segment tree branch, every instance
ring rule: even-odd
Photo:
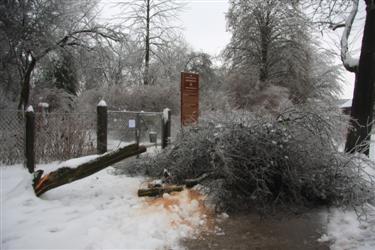
[[[352,0],[353,4],[352,9],[345,23],[345,28],[343,32],[340,44],[341,44],[341,59],[346,70],[350,72],[356,72],[358,68],[358,66],[359,60],[351,57],[349,52],[348,49],[348,38],[349,38],[353,23],[356,15],[358,11],[359,0]]]

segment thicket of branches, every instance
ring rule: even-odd
[[[109,110],[147,111],[154,112],[160,112],[165,108],[170,108],[174,114],[179,112],[179,97],[177,85],[174,87],[167,84],[161,85],[154,86],[150,85],[146,86],[134,86],[130,87],[118,86],[113,86],[106,88],[95,89],[84,92],[76,103],[78,112],[96,112],[96,106],[102,98],[107,101]]]
[[[209,188],[212,199],[220,206],[232,209],[245,208],[252,206],[259,208],[269,207],[274,205],[299,206],[328,204],[329,205],[350,205],[357,206],[368,200],[373,198],[374,178],[365,172],[373,164],[359,157],[338,152],[337,147],[345,131],[344,121],[345,117],[338,116],[334,108],[327,108],[322,105],[314,104],[301,107],[292,107],[276,116],[272,116],[244,114],[217,119],[181,132],[172,147],[139,166],[143,169],[146,165],[146,173],[152,176],[158,176],[164,167],[170,171],[176,183],[182,183],[185,179],[196,178],[206,173],[210,176],[202,183]]]

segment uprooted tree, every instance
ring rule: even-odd
[[[143,153],[147,149],[143,146],[139,146],[136,144],[132,144],[111,152],[106,153],[92,160],[79,165],[75,168],[67,167],[62,167],[43,176],[43,171],[39,170],[35,172],[34,186],[35,194],[38,196],[52,189],[72,182],[86,177],[91,175],[105,168],[126,158]]]

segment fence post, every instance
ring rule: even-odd
[[[135,137],[137,146],[139,146],[140,142],[140,131],[141,133],[140,129],[141,131],[140,120],[140,113],[136,113],[135,126]]]
[[[171,111],[169,108],[165,108],[163,111],[163,117],[162,122],[163,120],[162,129],[162,139],[161,144],[162,148],[163,148],[167,147],[170,142],[171,138]]]
[[[98,103],[97,108],[97,153],[100,154],[107,152],[107,121],[108,117],[107,110],[107,106],[106,101],[102,100]]]
[[[140,141],[141,130],[140,117],[140,113],[137,112],[136,114],[135,127],[135,138],[137,146],[139,147]],[[136,157],[138,160],[139,156],[139,155],[137,155]]]
[[[25,124],[26,128],[25,149],[26,166],[29,172],[33,173],[35,169],[35,118],[35,114],[32,106],[29,106],[27,109],[25,114],[26,120]]]

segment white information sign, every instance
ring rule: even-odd
[[[136,121],[133,119],[129,120],[128,121],[128,127],[131,128],[135,128],[136,126]]]

